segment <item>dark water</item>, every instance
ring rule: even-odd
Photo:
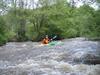
[[[0,75],[100,75],[100,42],[98,41],[88,41],[84,39],[86,38],[75,38],[73,39],[67,39],[62,41],[58,41],[58,43],[54,46],[52,46],[48,45],[44,46],[39,43],[35,42],[24,42],[20,43],[16,42],[10,42],[8,43],[4,46],[0,47]]]

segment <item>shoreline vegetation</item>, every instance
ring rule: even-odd
[[[46,0],[46,3],[45,0],[40,0],[39,4],[43,7],[38,7],[34,9],[28,9],[24,8],[24,3],[19,2],[20,4],[20,6],[16,7],[17,5],[16,3],[12,2],[12,6],[7,10],[5,14],[1,15],[0,16],[0,45],[7,43],[5,42],[14,41],[22,42],[27,41],[37,41],[37,42],[41,40],[47,35],[51,38],[55,36],[57,36],[57,40],[71,38],[82,37],[86,37],[90,39],[91,40],[100,40],[100,9],[96,10],[91,7],[90,6],[85,4],[77,9],[74,5],[74,3],[72,7],[69,3],[64,2],[67,0],[56,0],[55,4],[50,5],[50,3]],[[2,1],[1,6],[7,9],[7,7],[3,5],[5,5],[5,1],[4,4]]]
[[[75,37],[75,38],[66,38],[66,39],[62,39],[62,40],[56,40],[56,41],[62,41],[63,42],[64,41],[65,42],[66,40],[73,40],[74,39],[75,40],[75,39],[84,40],[84,41],[98,41],[98,42],[100,41],[100,38],[99,37],[98,38]],[[4,43],[0,44],[0,46],[2,46],[5,45],[6,43],[9,43],[9,42],[16,42],[16,43],[18,42],[18,43],[21,43],[21,42],[36,42],[36,41],[32,41],[32,40],[26,40],[26,41],[22,41],[20,42],[20,41],[18,41],[16,40],[16,41],[15,40],[6,41],[6,42],[4,42]],[[37,42],[38,44],[40,41]],[[65,40],[65,41],[64,40]]]

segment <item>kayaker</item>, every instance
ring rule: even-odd
[[[46,37],[42,40],[42,44],[48,44],[50,42],[50,38],[49,40],[48,35],[46,35]]]

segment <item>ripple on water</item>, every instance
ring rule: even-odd
[[[19,57],[20,56],[20,61],[19,63],[16,63],[17,60],[16,59],[14,63],[13,61],[6,61],[0,60],[0,75],[100,75],[100,65],[88,65],[81,62],[83,61],[80,61],[81,60],[93,58],[97,58],[99,56],[94,52],[96,52],[96,48],[97,42],[85,41],[77,39],[73,40],[65,41],[63,45],[59,47],[58,45],[53,47],[49,46],[38,46],[38,44],[35,44],[31,42],[25,43],[9,43],[6,45],[6,49],[8,48],[13,50],[12,54],[17,52],[18,54],[16,54],[15,58]],[[73,62],[75,63],[74,59],[79,59],[79,63],[73,64]],[[34,53],[36,53],[39,55],[34,56]],[[23,60],[22,61],[23,57],[27,58],[27,59]],[[28,57],[29,56],[28,58],[25,56],[27,56],[27,53],[29,54]],[[5,55],[8,51],[8,50],[4,50],[6,51]],[[40,51],[40,54],[38,54],[38,51]],[[22,55],[19,55],[19,54],[20,53]],[[18,50],[18,51],[15,50],[19,49]],[[26,51],[28,52],[26,53],[25,53]],[[4,45],[3,47],[5,47]],[[34,50],[35,49],[37,50]]]

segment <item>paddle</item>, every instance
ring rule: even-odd
[[[54,37],[50,39],[50,42],[54,40],[54,39],[58,37],[56,36],[54,36]]]

